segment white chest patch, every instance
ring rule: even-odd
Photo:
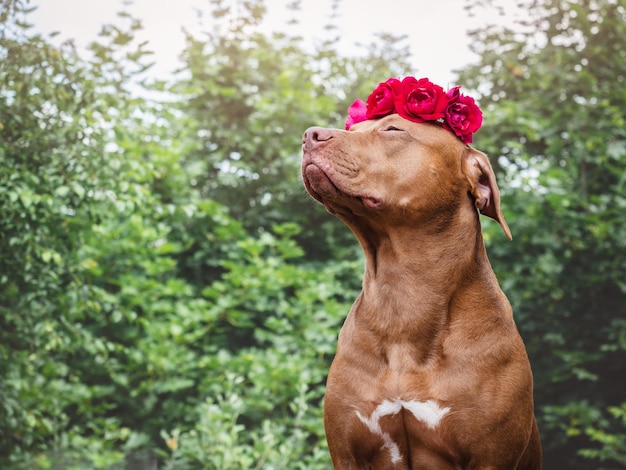
[[[429,400],[422,402],[413,400],[407,401],[397,399],[393,401],[385,400],[379,405],[376,408],[369,417],[365,417],[358,411],[356,411],[357,416],[368,428],[373,433],[380,436],[383,440],[383,444],[382,448],[387,448],[391,455],[391,459],[394,464],[402,459],[398,446],[392,439],[390,435],[382,430],[380,423],[381,418],[388,415],[394,415],[400,412],[403,408],[411,412],[417,420],[424,423],[430,429],[435,429],[439,424],[442,418],[450,411],[449,407],[442,408],[433,400]]]

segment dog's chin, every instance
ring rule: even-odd
[[[340,191],[338,189],[326,174],[315,164],[309,164],[304,168],[303,175],[303,179],[306,189],[313,198],[323,203],[330,198],[335,198]]]

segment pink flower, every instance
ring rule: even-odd
[[[351,126],[360,122],[367,120],[366,113],[367,106],[366,103],[359,99],[356,99],[353,103],[348,109],[348,118],[345,124],[345,129],[349,130]]]
[[[367,119],[373,119],[380,118],[395,112],[395,98],[401,87],[401,83],[398,79],[390,78],[385,82],[380,83],[374,91],[369,96],[367,100]]]
[[[426,77],[418,80],[413,77],[406,77],[402,82],[402,86],[400,92],[396,97],[395,102],[395,107],[399,115],[408,120],[416,122],[433,121],[443,118],[449,100],[443,88],[430,82]]]
[[[473,98],[460,94],[460,85],[450,90],[447,95],[450,102],[445,112],[443,127],[453,132],[457,136],[466,144],[472,143],[473,138],[472,134],[479,130],[482,124],[482,112],[475,102]]]

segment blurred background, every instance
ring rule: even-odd
[[[440,2],[406,2],[215,0],[107,2],[67,0],[0,0],[0,469],[331,469],[321,420],[324,383],[342,322],[358,292],[363,266],[360,249],[350,231],[305,194],[299,174],[301,135],[311,124],[343,128],[347,107],[390,76],[428,77],[445,88],[460,84],[483,107],[484,123],[472,145],[489,154],[498,176],[503,208],[514,237],[509,243],[494,222],[483,220],[487,249],[527,346],[535,377],[535,404],[544,446],[544,469],[626,469],[626,0],[448,0]]]

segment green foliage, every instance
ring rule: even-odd
[[[84,398],[86,391],[65,359],[73,353],[76,336],[73,326],[74,318],[65,310],[67,298],[81,289],[77,281],[81,268],[77,261],[77,251],[93,219],[99,217],[96,201],[104,198],[114,171],[98,149],[108,141],[106,130],[98,124],[105,109],[97,102],[97,83],[88,77],[85,65],[81,64],[70,45],[56,50],[39,37],[26,37],[27,24],[20,20],[10,23],[11,16],[5,16],[0,35],[0,82],[3,86],[0,96],[0,201],[3,215],[0,225],[0,363],[2,407],[0,422],[0,457],[12,457],[46,445],[53,439],[62,439],[58,432],[71,421],[65,410]],[[6,11],[19,17],[27,11],[21,2],[9,2]]]
[[[302,254],[287,234],[295,227],[277,227],[278,237],[268,234],[256,240],[248,239],[239,244],[241,258],[230,259],[224,263],[229,268],[219,281],[204,289],[203,295],[213,304],[207,313],[214,323],[203,338],[207,349],[198,359],[202,365],[200,387],[209,398],[195,410],[200,419],[191,430],[172,429],[161,433],[174,451],[168,461],[171,468],[283,468],[290,462],[301,462],[301,468],[328,468],[328,461],[321,424],[321,402],[329,358],[333,354],[337,329],[355,292],[343,290],[337,278],[343,275],[355,275],[355,263],[346,263],[321,271],[315,268],[306,268],[284,262]],[[197,335],[197,326],[189,330]],[[198,340],[194,339],[193,344],[198,348]]]
[[[597,424],[586,427],[584,431],[591,441],[600,443],[602,447],[591,449],[582,449],[578,453],[586,458],[597,459],[603,462],[607,461],[612,462],[626,462],[626,433],[613,434],[611,431],[606,432],[611,426],[603,419]],[[626,428],[626,403],[622,403],[620,406],[609,407],[607,411],[613,419],[617,420],[622,429]]]
[[[306,128],[315,125],[344,126],[347,108],[354,98],[373,88],[381,76],[406,73],[408,53],[401,45],[402,38],[386,35],[373,42],[360,57],[339,56],[335,48],[337,38],[329,38],[311,52],[301,37],[278,32],[267,34],[257,27],[262,21],[263,10],[257,2],[236,2],[236,6],[217,0],[214,4],[209,31],[199,39],[189,35],[183,55],[186,64],[185,74],[171,89],[179,95],[178,108],[189,118],[181,132],[190,144],[183,161],[203,196],[217,200],[229,207],[231,215],[241,221],[250,232],[286,221],[297,222],[303,229],[298,239],[310,260],[345,255],[344,247],[356,247],[351,235],[339,221],[329,218],[321,207],[311,209],[310,201],[304,196],[299,177],[299,160],[302,134]]]

